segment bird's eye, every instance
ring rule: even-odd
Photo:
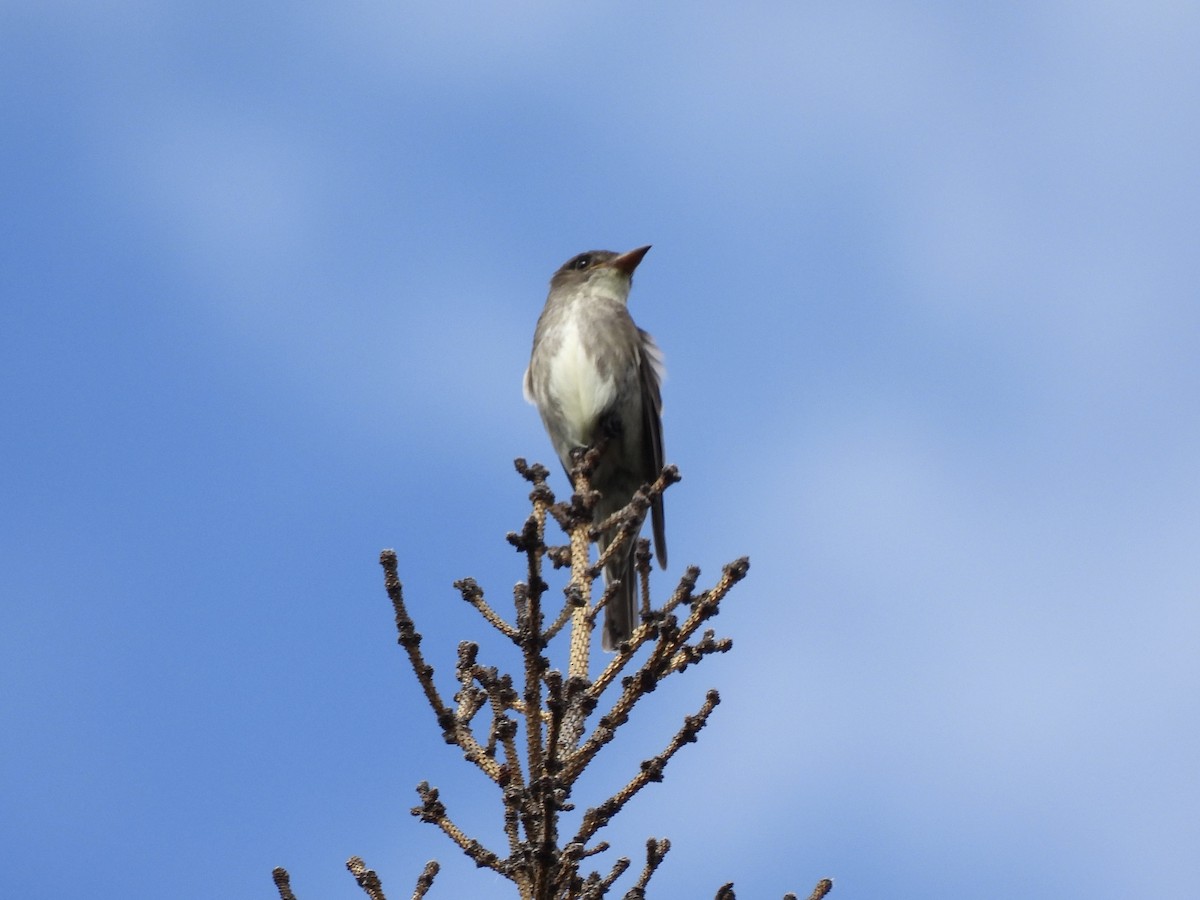
[[[591,262],[591,257],[585,254],[576,259],[573,264],[573,268],[577,270],[583,270],[588,268]]]

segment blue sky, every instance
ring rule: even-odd
[[[458,640],[477,639],[497,663],[507,656],[450,586],[470,574],[499,602],[523,571],[503,538],[527,513],[513,457],[552,458],[519,383],[550,273],[576,251],[654,245],[637,275],[630,308],[667,355],[665,450],[685,478],[666,498],[672,565],[654,581],[664,593],[690,562],[711,582],[724,562],[748,553],[753,568],[716,623],[736,648],[652,697],[576,796],[580,804],[614,789],[716,685],[725,699],[703,735],[607,835],[619,852],[639,856],[646,836],[670,836],[675,848],[654,882],[663,896],[709,896],[731,879],[744,897],[777,897],[833,875],[837,897],[1186,897],[1200,878],[1200,346],[1200,62],[1200,13],[1193,4],[540,4],[45,2],[0,4],[0,421],[0,847],[0,896],[17,897],[271,897],[270,868],[288,866],[300,898],[361,897],[342,862],[359,853],[400,896],[432,856],[444,863],[433,897],[510,896],[408,812],[418,780],[438,784],[452,812],[486,839],[500,830],[492,788],[442,743],[395,640],[376,555],[393,546],[432,661],[448,676]]]

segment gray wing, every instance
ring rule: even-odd
[[[661,395],[661,381],[665,371],[662,354],[650,334],[639,328],[638,332],[641,342],[639,357],[639,377],[642,399],[643,433],[646,439],[643,444],[643,469],[649,481],[656,479],[664,466],[664,458],[661,419],[662,404]],[[657,496],[652,500],[651,515],[656,556],[661,567],[666,568],[667,552],[665,541],[665,517],[662,496]]]

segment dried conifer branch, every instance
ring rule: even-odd
[[[587,612],[587,621],[589,626],[594,628],[600,614],[622,587],[621,579],[616,579],[605,584],[605,588],[599,599]],[[618,546],[618,541],[614,540],[609,546],[609,551]],[[602,569],[595,569],[591,576],[594,580]]]
[[[599,880],[599,889],[594,896],[603,896],[616,880],[628,870],[631,865],[631,860],[627,857],[620,857],[615,862],[607,876]]]
[[[525,727],[528,782],[533,782],[536,773],[543,772],[545,763],[542,708],[544,674],[550,665],[541,652],[543,642],[538,633],[540,626],[540,612],[533,619],[529,628],[523,633],[524,683],[522,698]],[[538,609],[537,601],[531,596],[530,608]]]
[[[613,514],[603,522],[590,528],[588,535],[589,541],[595,542],[600,535],[615,527],[616,531],[610,543],[600,555],[593,567],[594,573],[599,574],[618,552],[623,550],[625,544],[634,539],[640,529],[646,513],[649,509],[650,502],[645,493],[639,491],[634,494],[630,504]]]
[[[477,667],[475,662],[478,646],[470,642],[461,642],[459,649],[459,656],[456,672],[459,676],[461,687],[456,696],[459,704],[458,709],[454,714],[455,724],[454,742],[463,750],[465,758],[474,763],[494,782],[500,783],[502,776],[501,767],[491,754],[479,743],[469,724],[474,716],[487,702],[487,689],[475,688]]]
[[[398,577],[398,564],[395,550],[384,550],[381,554],[380,561],[385,571],[385,587],[393,605],[397,630],[399,634],[398,641],[405,649],[416,677],[435,713],[439,725],[442,729],[444,738],[449,743],[454,743],[455,723],[454,714],[442,700],[433,683],[433,668],[425,662],[420,650],[421,637],[408,614],[404,603],[401,583]]]
[[[364,861],[360,857],[351,856],[346,864],[348,869],[354,877],[359,886],[364,890],[370,900],[386,900],[382,887],[375,871],[366,868]]]
[[[489,606],[484,597],[484,593],[475,580],[470,577],[454,582],[453,586],[460,591],[464,600],[472,604],[480,613],[490,625],[510,639],[516,639],[517,630],[510,625]]]
[[[501,766],[495,759],[464,725],[459,730],[457,742],[463,750],[464,758],[478,766],[490,780],[498,784],[504,781],[505,776]]]
[[[477,866],[489,868],[503,875],[507,874],[498,856],[484,847],[477,841],[468,837],[448,818],[444,804],[440,801],[438,790],[429,786],[427,782],[421,782],[417,787],[417,791],[422,800],[422,805],[411,809],[411,813],[424,821],[436,825],[475,862]]]
[[[577,608],[586,605],[581,592],[571,585],[566,592],[566,601],[563,608],[558,617],[546,633],[545,637],[548,642],[555,637],[572,617]]]
[[[509,844],[510,859],[514,858],[521,850],[521,828],[522,806],[525,793],[523,784],[509,783],[505,788],[502,795],[502,799],[504,806],[504,831]]]
[[[290,877],[287,871],[282,867],[275,867],[272,872],[273,880],[280,896],[280,900],[297,900],[296,895],[292,892],[290,884]]]
[[[639,772],[619,791],[599,806],[588,810],[584,815],[582,824],[572,841],[586,844],[598,830],[606,825],[630,799],[651,782],[661,781],[666,764],[685,744],[695,742],[696,736],[706,723],[713,710],[720,701],[718,693],[710,689],[703,704],[695,715],[686,717],[683,725],[660,754],[642,763]]]
[[[439,864],[434,860],[430,860],[426,865],[421,875],[419,876],[412,896],[412,900],[422,900],[426,895],[440,869]]]
[[[833,884],[832,879],[822,879],[817,884],[807,900],[821,900],[832,890]],[[732,882],[724,885],[719,888],[714,900],[736,900]],[[797,895],[790,892],[784,895],[783,900],[798,900]]]
[[[570,567],[571,560],[570,553],[571,552],[569,543],[565,545],[548,545],[546,549],[546,557],[551,563],[553,569],[557,570]],[[550,510],[552,514],[557,506],[552,508]]]
[[[668,486],[681,480],[676,466],[666,466],[654,483],[636,491],[626,506],[616,511],[603,521],[589,527],[589,541],[596,542],[600,535],[617,529],[605,551],[600,554],[593,568],[593,578],[600,573],[616,554],[631,540],[641,540],[637,535],[651,506],[652,499],[662,494]],[[572,469],[571,475],[574,483],[576,477],[576,469]],[[648,556],[645,574],[649,573]]]
[[[663,861],[671,846],[669,839],[657,840],[651,837],[646,844],[646,861],[641,874],[635,886],[627,893],[627,897],[644,898],[645,890],[651,878]]]
[[[615,680],[618,675],[632,662],[641,647],[652,640],[656,640],[660,636],[656,633],[657,621],[653,627],[638,626],[631,638],[618,650],[605,668],[592,683],[589,688],[589,695],[598,700]]]
[[[717,640],[712,629],[706,631],[703,637],[695,644],[683,646],[670,662],[669,667],[670,672],[682,671],[692,664],[698,663],[702,657],[714,653],[721,653],[729,651],[732,647],[732,641],[727,638]]]
[[[499,676],[494,668],[485,668],[476,666],[475,677],[484,687],[492,709],[492,722],[488,750],[493,759],[495,742],[499,741],[505,752],[505,763],[500,770],[501,776],[498,783],[506,789],[514,780],[519,787],[523,785],[520,760],[516,744],[517,723],[507,714],[519,705],[509,676]]]
[[[527,524],[532,526],[532,532],[526,539],[529,551],[532,551],[529,574],[531,582],[538,580],[540,559],[545,552],[544,537],[545,520],[549,508],[555,503],[555,498],[546,481],[550,472],[540,464],[527,465],[524,459],[519,458],[514,462],[518,472],[534,486],[528,497],[532,505],[532,512]],[[517,547],[522,550],[526,548]]]
[[[545,752],[545,758],[551,761],[550,767],[554,769],[556,775],[560,767],[560,745],[564,713],[567,707],[567,700],[561,672],[556,670],[548,673],[546,679],[547,694],[546,698],[547,720]]]
[[[456,667],[456,674],[460,683],[460,690],[453,696],[458,705],[454,713],[457,726],[461,729],[467,728],[478,712],[487,702],[486,692],[474,686],[474,670],[475,658],[478,648],[475,644],[468,642],[461,642],[458,649],[458,661]]]
[[[660,610],[645,613],[649,627],[636,629],[626,648],[616,653],[604,670],[597,676],[590,689],[593,696],[598,697],[603,693],[632,659],[642,645],[661,636],[655,633],[661,623],[669,619],[669,614],[680,605],[694,601],[693,593],[701,570],[695,566],[690,566],[685,571],[672,595]]]
[[[749,567],[748,559],[742,558],[724,567],[722,577],[714,588],[693,601],[693,609],[681,627],[676,624],[672,616],[666,615],[660,620],[658,640],[649,658],[634,677],[625,681],[625,690],[609,712],[609,719],[616,725],[624,721],[635,704],[656,684],[674,671],[682,671],[688,663],[695,662],[708,653],[731,648],[729,641],[703,643],[696,648],[687,648],[681,656],[680,650],[686,648],[685,642],[705,620],[716,614],[719,605],[732,587],[745,576]],[[649,638],[649,626],[640,626],[635,632],[629,647],[621,650],[592,686],[592,694],[598,697],[632,657],[638,646]],[[676,606],[690,598],[700,570],[690,566],[668,604]]]
[[[605,668],[589,686],[588,691],[591,696],[597,700],[601,697],[618,676],[633,659],[639,649],[649,638],[649,633],[642,633],[640,629],[635,628],[633,637],[621,646]]]
[[[748,572],[750,563],[748,557],[743,557],[724,566],[721,577],[713,588],[703,593],[692,605],[692,612],[681,628],[682,635],[685,639],[698,628],[701,622],[717,613],[720,603],[736,583],[740,582]]]
[[[472,652],[471,661],[465,666],[461,658],[456,671],[459,676],[461,686],[455,697],[459,704],[456,716],[459,727],[459,739],[465,750],[474,750],[474,737],[470,723],[483,707],[490,704],[492,715],[486,752],[494,757],[495,741],[512,729],[504,724],[508,721],[507,710],[516,708],[517,704],[510,685],[506,685],[505,679],[498,678],[495,670],[473,664],[473,653],[476,648],[473,644],[466,647]]]
[[[658,612],[664,616],[672,614],[680,605],[689,604],[695,601],[694,591],[701,572],[700,568],[694,565],[686,568],[675,590]]]
[[[726,566],[714,587],[696,595],[699,568],[689,566],[666,602],[656,608],[650,597],[651,542],[637,536],[653,500],[680,478],[675,467],[665,467],[654,483],[639,490],[623,508],[595,526],[591,519],[599,495],[589,483],[599,455],[594,449],[573,454],[570,474],[574,491],[568,502],[557,502],[548,485],[546,468],[516,460],[516,471],[531,484],[531,512],[519,530],[506,538],[526,560],[526,578],[513,587],[514,622],[510,623],[486,601],[483,589],[470,577],[454,585],[487,622],[521,651],[520,691],[512,676],[480,663],[478,644],[460,643],[454,672],[458,684],[451,707],[434,686],[434,671],[420,652],[421,639],[406,609],[394,550],[380,556],[400,642],[448,743],[454,744],[499,787],[507,855],[503,858],[466,834],[448,815],[437,790],[424,781],[416,788],[421,801],[412,814],[436,826],[473,861],[512,882],[523,900],[602,900],[631,865],[627,857],[618,858],[605,874],[580,871],[583,861],[609,850],[607,841],[590,842],[643,788],[662,779],[667,763],[687,744],[693,742],[720,700],[712,689],[694,715],[686,716],[676,734],[611,797],[581,813],[570,842],[561,841],[562,816],[575,810],[570,800],[577,780],[642,700],[669,676],[731,647],[731,642],[702,627],[749,568],[745,558]],[[594,681],[590,679],[592,636],[599,615],[615,595],[618,581],[607,582],[598,599],[594,585],[608,563],[632,541],[640,598],[640,620]],[[547,560],[555,570],[570,567],[562,607],[547,628],[543,619],[543,598],[549,587],[542,576]],[[646,862],[626,898],[645,898],[648,883],[670,849],[669,841],[652,839],[646,844]],[[347,865],[371,900],[384,900],[379,878],[354,856]],[[564,672],[552,665],[547,649],[569,624]],[[567,544],[548,547],[544,535],[548,516],[566,532]],[[424,897],[438,869],[432,861],[418,880],[414,900]],[[285,870],[274,871],[281,900],[294,900]],[[591,548],[602,532],[609,542],[593,561]],[[822,881],[809,900],[821,900],[831,885]],[[592,719],[603,696],[608,712]],[[733,900],[731,883],[717,897]],[[487,721],[486,742],[478,739]]]
[[[601,718],[590,738],[567,760],[567,774],[578,773],[589,764],[601,747],[612,739],[614,730],[625,722],[635,705],[655,688],[657,684],[674,671],[678,670],[673,664],[682,640],[688,635],[673,629],[669,618],[660,628],[660,636],[649,657],[635,674],[626,678],[623,683],[623,690],[606,715]],[[632,647],[619,653],[604,674],[609,676],[609,670],[616,671],[628,662]],[[704,618],[696,618],[692,631]],[[598,697],[592,685],[592,697]],[[635,630],[635,643],[639,636]]]
[[[651,561],[650,541],[639,537],[635,551],[636,570],[639,578],[640,596],[639,611],[643,621],[648,621],[651,614],[650,585]]]
[[[572,525],[569,531],[571,555],[571,586],[577,592],[582,602],[572,610],[568,674],[573,677],[586,676],[590,657],[590,644],[592,632],[589,621],[592,585],[596,573],[589,571],[589,539],[587,527],[596,498],[595,492],[590,490],[589,475],[595,460],[595,452],[585,455],[572,473],[576,491],[572,501]],[[580,725],[568,716],[568,733],[577,741]]]

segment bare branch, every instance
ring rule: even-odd
[[[475,862],[477,866],[489,868],[503,875],[507,874],[499,858],[477,841],[468,837],[447,816],[445,806],[440,802],[438,790],[429,786],[427,782],[422,782],[416,787],[423,805],[412,808],[411,813],[424,821],[436,825]]]
[[[358,884],[364,891],[370,900],[386,900],[381,884],[375,871],[366,868],[364,861],[359,857],[353,856],[348,859],[346,865]]]
[[[600,830],[648,785],[663,779],[667,763],[702,730],[721,698],[712,689],[657,755],[649,757],[615,794],[584,812],[570,841],[560,839],[561,815],[574,809],[571,799],[580,777],[640,703],[667,678],[733,646],[703,626],[749,569],[745,557],[725,566],[715,586],[696,594],[699,568],[689,566],[666,601],[656,607],[650,594],[651,542],[637,536],[652,502],[680,477],[674,466],[665,467],[654,482],[638,490],[624,507],[597,524],[592,517],[599,496],[590,483],[600,454],[593,448],[573,454],[570,474],[574,490],[568,502],[557,502],[547,483],[548,470],[518,459],[515,470],[530,484],[531,511],[519,530],[506,539],[525,559],[525,577],[512,588],[514,619],[511,623],[487,602],[483,588],[472,578],[459,579],[454,586],[490,626],[518,647],[522,662],[515,676],[480,662],[480,646],[467,640],[459,644],[455,668],[457,687],[450,705],[440,694],[405,603],[395,550],[383,550],[380,559],[401,645],[448,744],[453,744],[500,789],[503,831],[508,853],[503,858],[463,831],[449,816],[437,789],[422,781],[416,788],[421,801],[411,813],[438,828],[476,864],[511,882],[523,900],[602,900],[631,866],[629,858],[618,857],[605,873],[580,871],[584,862],[610,850],[607,842],[592,843]],[[592,637],[599,614],[617,593],[618,579],[607,580],[598,599],[595,584],[607,564],[626,551],[633,541],[640,615],[630,635],[592,681]],[[641,900],[671,847],[667,839],[649,839],[644,864],[625,898]],[[570,567],[562,608],[546,628],[542,602],[549,587],[542,575],[547,560],[554,569]],[[346,865],[370,900],[385,900],[379,877],[353,856]],[[422,900],[430,889],[439,866],[431,860],[417,881],[413,899]],[[566,545],[547,546],[545,532],[548,517],[564,529]],[[295,900],[285,869],[273,873],[281,900]],[[833,885],[821,881],[808,900],[822,900]],[[732,882],[718,890],[718,900],[734,900]],[[602,533],[606,549],[593,560],[593,545]],[[559,666],[565,660],[565,672],[551,664],[552,643]],[[592,718],[603,699],[608,712]],[[553,644],[566,629],[570,636]]]
[[[417,631],[405,607],[401,582],[398,577],[398,564],[395,550],[384,550],[381,554],[380,561],[385,571],[385,587],[393,605],[397,630],[399,634],[398,642],[406,651],[415,675],[434,711],[446,743],[455,743],[455,716],[442,700],[433,683],[433,668],[425,662],[420,650],[421,636]]]
[[[517,636],[517,629],[510,625],[489,606],[484,598],[484,592],[473,578],[466,578],[454,582],[453,586],[460,591],[464,600],[472,604],[486,620],[490,624],[498,631],[507,637],[515,640]]]
[[[649,783],[661,781],[666,764],[684,744],[695,742],[697,733],[703,728],[716,705],[720,702],[718,692],[710,689],[703,704],[695,715],[686,717],[683,725],[660,754],[642,762],[640,770],[627,785],[599,806],[588,810],[573,841],[584,844],[617,813],[626,803]],[[614,726],[607,731],[610,740]]]
[[[277,866],[272,873],[273,879],[280,896],[280,900],[297,900],[296,896],[292,891],[290,885],[290,877],[286,869]]]
[[[412,900],[422,900],[426,895],[440,869],[439,864],[434,860],[430,860],[426,865],[422,873],[418,878],[417,882],[412,895]]]

